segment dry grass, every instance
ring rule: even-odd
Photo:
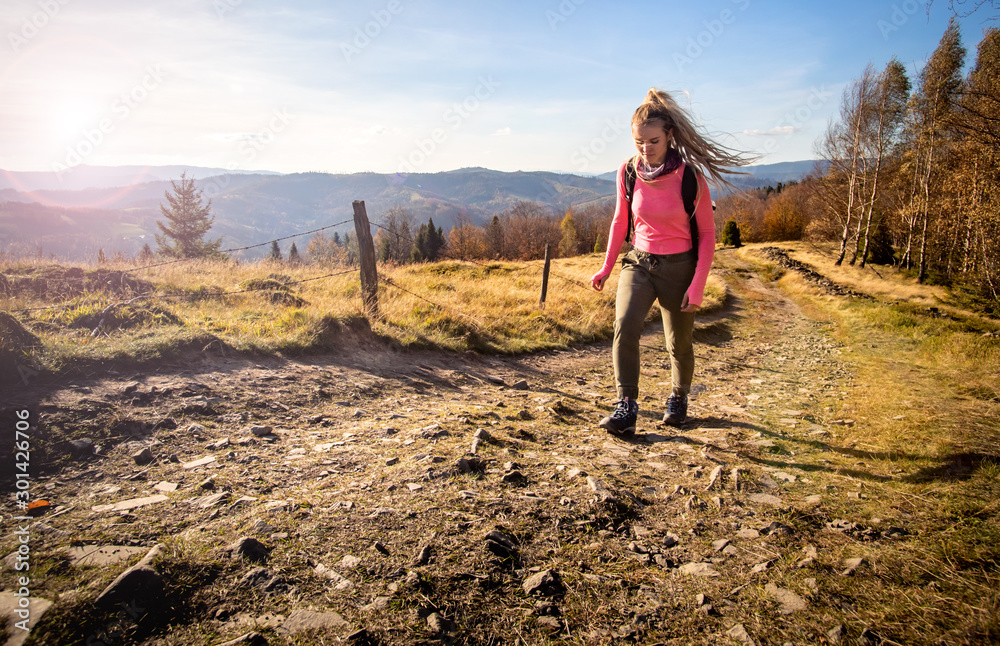
[[[838,243],[818,243],[801,241],[780,243],[782,247],[787,249],[792,257],[814,267],[822,267],[822,273],[835,282],[849,287],[853,290],[873,295],[883,301],[911,303],[917,305],[938,306],[951,300],[947,289],[943,287],[918,284],[915,279],[892,267],[868,264],[864,269],[857,265],[852,266],[846,262],[839,266],[832,264],[839,249]]]
[[[875,297],[871,299],[830,296],[792,271],[781,275],[778,285],[815,317],[833,323],[839,339],[849,351],[843,357],[854,366],[854,377],[842,396],[827,401],[828,418],[853,420],[837,431],[837,443],[844,445],[825,461],[841,474],[878,474],[877,479],[847,477],[868,493],[860,505],[846,503],[838,513],[877,525],[877,518],[903,518],[919,531],[910,540],[891,548],[870,549],[869,560],[878,564],[877,577],[866,588],[842,591],[867,607],[880,607],[882,615],[870,621],[917,643],[923,631],[946,636],[944,644],[994,643],[1000,636],[1000,471],[1000,323],[950,305],[942,288],[923,286],[879,266],[880,278],[870,270],[833,266],[833,253],[797,243],[789,255],[853,290]],[[774,276],[782,273],[772,265]]]
[[[364,317],[358,271],[349,267],[297,266],[269,262],[249,263],[194,261],[143,269],[127,265],[58,267],[39,262],[0,266],[12,285],[7,305],[12,310],[39,309],[17,312],[24,325],[41,336],[44,346],[34,354],[38,364],[57,371],[77,361],[139,362],[186,347],[204,347],[213,343],[240,351],[271,354],[280,352],[298,354],[335,349],[343,340],[329,333],[338,321],[355,321]],[[566,347],[608,338],[612,332],[617,271],[601,294],[590,288],[589,279],[602,260],[598,255],[553,260],[544,309],[539,303],[542,275],[542,262],[480,263],[449,261],[428,264],[380,267],[379,316],[370,322],[372,332],[402,347],[511,354]],[[98,269],[137,278],[143,287],[97,289],[98,280],[59,283],[47,293],[38,293],[37,279],[29,291],[26,277],[44,272],[52,285],[71,274],[93,276]],[[727,295],[723,282],[711,276],[702,310],[707,313],[722,306]],[[151,292],[154,298],[135,298]]]

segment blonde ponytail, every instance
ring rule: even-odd
[[[728,148],[714,142],[706,135],[701,134],[687,113],[667,92],[651,88],[642,103],[633,114],[632,126],[660,123],[673,139],[673,144],[685,162],[692,165],[702,174],[718,185],[733,186],[722,174],[748,174],[731,169],[752,164],[757,158]]]

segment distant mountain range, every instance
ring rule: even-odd
[[[595,177],[545,172],[504,172],[478,168],[406,175],[245,172],[237,174],[223,169],[176,166],[144,167],[139,166],[109,167],[78,166],[61,176],[48,172],[16,172],[0,170],[0,250],[15,255],[41,255],[73,260],[94,259],[100,249],[110,256],[117,252],[134,256],[146,242],[155,249],[156,221],[163,218],[158,208],[173,179],[186,172],[211,200],[215,222],[210,236],[223,238],[222,248],[241,247],[337,223],[341,235],[352,229],[352,201],[364,199],[370,219],[376,222],[390,208],[403,205],[419,223],[431,218],[447,232],[461,213],[479,225],[521,201],[538,202],[554,213],[612,200],[614,171]],[[815,164],[807,161],[749,167],[750,176],[735,176],[735,185],[749,188],[802,178]],[[268,252],[266,247],[243,253],[246,258],[257,258]],[[303,252],[309,239],[295,240]]]
[[[790,181],[799,181],[813,171],[817,164],[824,169],[827,162],[816,160],[809,160],[805,161],[785,162],[745,167],[737,170],[750,174],[748,175],[734,175],[729,178],[732,183],[740,187],[747,188],[763,187],[768,185],[775,186],[779,183],[786,183]],[[598,175],[601,179],[615,180],[617,170]]]

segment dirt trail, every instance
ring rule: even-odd
[[[57,602],[32,634],[43,644],[102,635],[103,643],[214,644],[257,631],[269,644],[384,643],[612,643],[816,643],[837,628],[856,635],[868,627],[850,623],[850,603],[831,609],[821,577],[842,569],[860,533],[886,542],[906,529],[879,530],[827,516],[822,508],[834,489],[861,491],[862,482],[892,477],[829,463],[839,423],[823,402],[846,391],[852,374],[827,326],[808,318],[732,251],[722,251],[715,265],[731,292],[726,311],[700,320],[696,334],[697,369],[688,425],[678,431],[660,424],[671,375],[658,323],[643,338],[640,428],[629,442],[612,438],[595,427],[615,399],[609,344],[517,358],[395,352],[363,343],[339,356],[255,360],[221,355],[217,349],[145,371],[77,382],[48,390],[37,404],[39,445],[51,468],[32,485],[58,507],[33,525],[32,548],[40,570],[33,593]],[[93,598],[138,557],[99,569],[73,563],[65,550],[73,546],[150,546],[167,545],[158,567],[167,591],[148,614],[106,613],[93,608]],[[258,563],[231,557],[225,549],[242,537],[256,538],[267,550]],[[528,592],[526,580],[552,569],[565,588]]]

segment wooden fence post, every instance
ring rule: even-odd
[[[544,263],[541,292],[540,301],[540,308],[544,310],[547,291],[547,286],[549,275],[551,258],[550,253],[550,244],[546,244],[545,249]]]
[[[363,300],[366,313],[370,320],[378,317],[378,301],[377,297],[378,283],[374,245],[364,201],[353,201],[354,218],[360,258],[360,272]]]

